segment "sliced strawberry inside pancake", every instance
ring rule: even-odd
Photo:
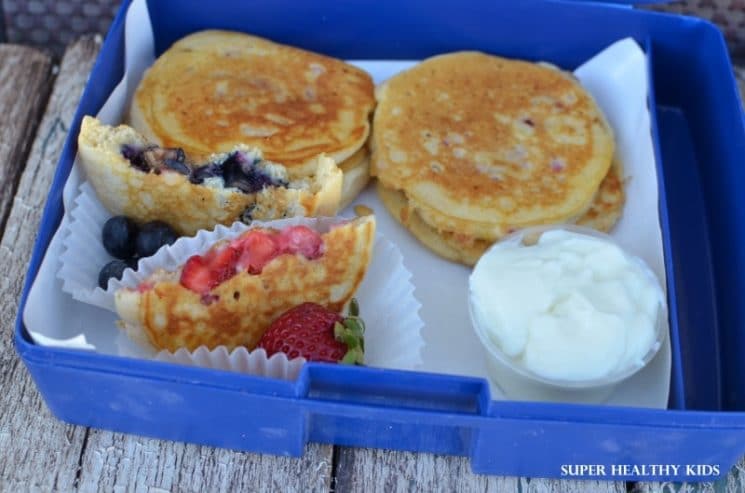
[[[183,286],[197,293],[204,294],[241,271],[246,271],[251,274],[259,274],[265,265],[278,256],[299,254],[310,260],[317,258],[321,255],[323,243],[320,234],[305,226],[294,226],[279,231],[258,229],[249,231],[228,244],[212,249],[203,255],[195,255],[189,258],[182,271],[180,281]]]

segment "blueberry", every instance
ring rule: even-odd
[[[126,144],[121,147],[122,156],[129,161],[132,166],[141,171],[146,172],[150,172],[150,167],[145,158],[144,154],[148,149],[139,148],[131,145]]]
[[[135,249],[135,239],[137,235],[137,225],[127,217],[123,216],[114,216],[105,222],[102,232],[102,239],[103,245],[107,252],[115,258],[126,259],[133,256]]]
[[[176,149],[172,149],[172,158],[178,161],[183,163],[184,162],[186,158],[184,150],[181,148],[174,148]]]
[[[259,159],[253,158],[239,151],[236,151],[227,156],[223,162],[210,163],[194,168],[189,177],[191,182],[195,184],[201,184],[207,179],[213,177],[222,177],[226,188],[237,188],[243,192],[248,194],[257,192],[269,186],[278,186],[287,187],[288,183],[273,178],[257,166]]]
[[[188,176],[191,170],[185,163],[186,156],[182,148],[163,148],[153,145],[143,147],[127,144],[121,146],[121,153],[124,158],[128,160],[133,167],[146,173],[153,171],[157,174],[160,174],[162,168],[165,167]]]
[[[124,158],[130,160],[135,160],[141,158],[141,149],[134,146],[128,144],[124,144],[121,148],[121,152]]]
[[[194,169],[190,177],[190,181],[195,184],[199,184],[203,183],[206,179],[222,175],[222,169],[221,164],[211,163],[199,167]]]
[[[107,287],[109,279],[113,277],[119,280],[121,279],[124,271],[128,266],[126,262],[122,260],[112,260],[101,269],[98,279],[98,283],[101,288],[105,290]]]
[[[148,257],[152,255],[161,247],[167,244],[170,245],[176,241],[177,235],[169,225],[161,221],[153,221],[143,225],[140,230],[135,242],[136,248],[135,250],[138,257]]]
[[[246,156],[239,152],[235,152],[228,157],[222,164],[224,181],[226,187],[235,187],[245,193],[254,193],[270,186],[276,186],[278,183],[247,159]]]
[[[174,159],[164,159],[163,163],[165,167],[173,171],[175,171],[184,175],[189,175],[191,171],[189,167],[181,161]]]

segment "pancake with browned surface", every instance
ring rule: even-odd
[[[340,60],[241,33],[211,30],[190,35],[180,40],[158,58],[144,76],[134,96],[130,110],[130,123],[149,138],[167,147],[179,147],[196,157],[227,151],[238,142],[260,148],[267,159],[300,169],[312,165],[314,157],[323,152],[340,164],[363,145],[369,134],[369,117],[374,107],[373,82],[367,73]]]
[[[468,265],[474,265],[485,251],[493,244],[495,240],[488,240],[449,230],[437,230],[422,219],[421,212],[411,204],[403,192],[391,189],[378,182],[377,187],[378,195],[386,208],[406,229],[425,246],[443,258]],[[623,185],[622,166],[615,162],[603,180],[588,209],[575,220],[569,222],[606,232],[611,230],[621,216],[625,200]],[[499,229],[508,234],[519,228],[504,226]]]
[[[335,227],[322,234],[323,248],[320,257],[311,259],[299,254],[286,254],[275,257],[264,265],[260,273],[253,274],[243,270],[216,285],[207,293],[195,293],[179,281],[182,270],[175,272],[157,271],[136,289],[120,289],[115,296],[116,309],[129,336],[140,343],[160,349],[175,351],[182,347],[191,350],[203,345],[211,349],[223,344],[229,349],[242,346],[252,350],[274,319],[291,308],[305,302],[315,302],[338,313],[351,298],[362,281],[371,260],[375,228],[375,216],[365,216]]]
[[[428,222],[441,229],[446,224],[459,233],[467,232],[486,239],[495,239],[504,233],[500,228],[504,225],[518,226],[562,222],[578,217],[586,210],[611,164],[614,148],[612,131],[594,100],[571,75],[546,65],[506,59],[475,52],[460,52],[435,57],[393,77],[376,90],[378,105],[374,118],[372,142],[372,173],[387,187],[403,191],[414,204],[429,210]]]
[[[614,161],[610,171],[601,184],[593,200],[589,209],[575,221],[575,224],[595,229],[599,231],[608,232],[612,229],[621,217],[626,197],[625,198],[623,171],[622,165],[618,161]]]
[[[150,144],[147,139],[127,125],[109,126],[87,115],[83,120],[78,140],[78,156],[80,165],[102,204],[114,215],[125,215],[138,222],[157,220],[165,221],[181,235],[191,235],[202,229],[211,229],[218,224],[231,224],[236,221],[268,220],[297,216],[333,216],[339,209],[342,186],[342,172],[329,157],[317,156],[311,174],[301,175],[288,171],[283,165],[263,160],[258,149],[242,145],[233,146],[228,153],[212,155],[202,165],[178,148],[162,148]]]
[[[599,188],[586,208],[577,216],[568,218],[562,222],[580,224],[597,230],[607,232],[613,227],[620,217],[625,200],[624,187],[622,176],[623,172],[620,163],[614,161],[606,176],[601,183]],[[472,221],[466,221],[443,214],[425,204],[411,198],[407,198],[409,204],[417,213],[421,220],[438,231],[455,231],[466,237],[475,237],[488,241],[495,241],[517,229],[547,223],[543,221],[533,224],[524,224],[520,225],[510,224],[499,225]],[[487,230],[490,234],[482,236],[483,232]]]
[[[476,240],[466,237],[460,237],[451,232],[439,232],[424,222],[416,211],[412,208],[403,192],[389,188],[378,181],[376,187],[379,198],[391,215],[401,224],[423,245],[438,255],[446,259],[468,265],[475,265],[479,258],[491,243],[483,240]]]

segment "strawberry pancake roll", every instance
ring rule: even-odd
[[[255,227],[233,238],[217,242],[206,251],[193,255],[176,271],[157,270],[137,286],[118,290],[115,295],[116,310],[122,320],[121,325],[133,339],[159,350],[175,351],[182,347],[192,351],[201,345],[211,349],[218,346],[254,348],[270,325],[282,314],[295,307],[309,302],[338,313],[348,304],[364,276],[371,260],[375,228],[375,216],[364,216],[332,226],[328,231],[320,232],[306,226],[289,226],[281,229]]]

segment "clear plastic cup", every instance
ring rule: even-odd
[[[642,369],[655,357],[664,342],[668,332],[668,320],[664,292],[658,278],[641,259],[625,252],[628,258],[642,267],[642,271],[653,280],[653,284],[659,291],[661,301],[657,311],[654,340],[643,357],[632,365],[602,377],[583,380],[552,378],[536,374],[526,367],[518,360],[506,354],[491,338],[482,324],[481,317],[477,316],[472,287],[472,277],[469,281],[469,311],[472,325],[485,350],[485,355],[490,379],[501,389],[507,399],[583,403],[599,403],[607,400],[617,385]],[[591,237],[619,246],[610,236],[591,229],[574,225],[556,225],[525,228],[511,234],[491,247],[484,255],[496,254],[491,250],[513,246],[518,247],[533,245],[545,231],[562,230]],[[474,273],[479,269],[480,261],[474,268]]]

